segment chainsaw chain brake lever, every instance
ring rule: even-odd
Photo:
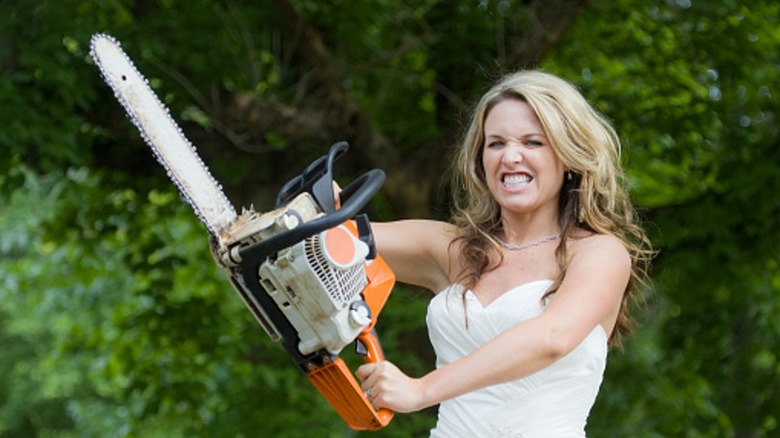
[[[286,204],[301,193],[308,192],[313,195],[325,214],[319,218],[303,223],[288,231],[271,237],[240,252],[243,260],[264,260],[282,250],[316,234],[339,225],[348,220],[355,218],[362,209],[380,189],[385,180],[385,173],[379,169],[373,169],[363,174],[344,188],[340,194],[341,207],[335,210],[332,170],[333,162],[349,148],[347,142],[340,142],[333,145],[328,154],[316,160],[302,173],[285,184],[277,197],[277,208]],[[361,240],[368,244],[371,251],[368,258],[373,258],[375,251],[369,225],[366,218],[358,218],[358,222]]]
[[[347,151],[349,147],[347,142],[342,141],[332,145],[328,153],[312,162],[302,173],[288,181],[282,188],[277,196],[274,208],[279,208],[289,203],[298,195],[305,192],[311,193],[323,212],[330,213],[336,210],[333,188],[333,163]]]

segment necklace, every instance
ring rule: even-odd
[[[507,243],[497,237],[496,238],[500,245],[509,250],[515,250],[517,251],[541,245],[552,240],[558,239],[560,237],[560,233],[556,233],[542,238],[536,241],[526,244],[516,245]]]

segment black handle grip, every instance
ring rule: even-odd
[[[272,255],[303,240],[316,234],[339,225],[357,215],[360,211],[380,189],[385,180],[385,173],[378,169],[373,169],[352,182],[342,193],[342,203],[341,208],[316,219],[302,224],[291,230],[271,237],[257,244],[240,251],[241,259],[248,262],[252,261],[261,262]]]

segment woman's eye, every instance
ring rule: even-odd
[[[492,141],[488,143],[487,147],[490,148],[495,148],[500,147],[504,145],[504,142],[500,141]]]
[[[525,145],[529,147],[539,147],[544,146],[544,143],[538,140],[529,140],[525,142]]]

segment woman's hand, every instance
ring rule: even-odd
[[[340,194],[342,190],[339,184],[334,180],[332,183],[334,198],[334,205],[336,210],[337,210],[341,207],[340,202]]]
[[[420,410],[428,406],[424,401],[422,380],[410,378],[390,362],[383,361],[376,363],[364,364],[357,369],[356,375],[362,382],[361,386],[372,404],[377,408],[386,408],[396,412],[406,413]]]

